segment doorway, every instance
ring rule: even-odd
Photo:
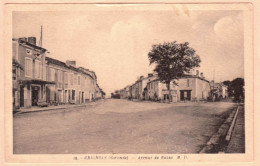
[[[186,100],[190,101],[191,99],[191,90],[180,90],[180,100],[183,101],[188,101]]]
[[[39,89],[41,89],[37,86],[32,86],[32,106],[37,106],[37,104],[39,97]]]
[[[20,107],[24,107],[24,86],[20,86]]]
[[[82,99],[81,103],[84,103],[84,92],[82,92],[81,101]]]

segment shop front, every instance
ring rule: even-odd
[[[46,102],[47,102],[46,95],[46,85],[49,84],[53,84],[55,83],[46,81],[38,80],[21,80],[19,81],[20,85],[20,107],[31,108],[29,107],[35,106],[39,106],[39,103]]]

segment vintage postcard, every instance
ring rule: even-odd
[[[4,160],[6,164],[15,164],[43,163],[48,164],[59,163],[82,164],[121,164],[174,164],[204,162],[250,163],[254,161],[254,130],[253,47],[253,25],[254,3],[197,3],[189,2],[183,3],[159,1],[154,3],[148,1],[141,3],[135,1],[106,3],[101,1],[95,2],[37,3],[19,3],[15,1],[3,4],[4,36],[3,44],[4,58]]]

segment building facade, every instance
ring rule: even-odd
[[[19,69],[18,68],[16,80],[17,82],[16,86],[17,90],[14,95],[15,95],[15,104],[14,104],[17,108],[22,107],[27,107],[36,106],[38,102],[46,102],[46,86],[53,83],[46,80],[46,68],[45,57],[46,49],[38,46],[36,46],[36,37],[30,37],[28,38],[12,39],[13,58],[23,67],[23,70]]]
[[[18,63],[22,67],[18,67],[13,63],[13,94],[14,106],[17,108],[24,107],[39,106],[43,103],[51,104],[55,105],[60,104],[79,104],[95,100],[95,99],[104,97],[104,93],[100,87],[98,86],[96,76],[94,72],[83,68],[76,68],[76,61],[67,61],[66,63],[46,56],[46,49],[36,45],[36,37],[25,38],[13,39],[13,61]]]
[[[129,91],[128,94],[126,88],[120,90],[120,95],[121,93],[122,98],[126,98],[126,95],[122,94],[127,94],[127,96],[136,99],[145,100],[169,100],[173,102],[188,101],[196,101],[207,100],[210,95],[211,88],[210,87],[209,81],[206,80],[202,72],[199,76],[199,72],[197,71],[196,75],[191,74],[187,74],[180,78],[175,80],[174,79],[175,83],[171,82],[170,85],[170,92],[167,88],[166,84],[163,83],[158,80],[158,77],[156,73],[151,73],[146,77],[141,76],[135,83],[130,86],[128,86]],[[170,93],[171,95],[168,94]]]

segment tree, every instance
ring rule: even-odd
[[[234,100],[235,102],[239,102],[244,101],[244,79],[242,78],[237,78],[231,81],[231,85],[230,85],[233,92]]]
[[[177,84],[175,80],[181,77],[186,73],[188,73],[191,69],[195,67],[199,67],[199,65],[201,61],[199,55],[197,55],[195,50],[193,48],[189,47],[189,43],[187,42],[178,44],[175,40],[174,42],[165,42],[162,44],[157,44],[152,46],[152,50],[148,53],[148,57],[150,62],[150,65],[155,64],[156,65],[154,71],[158,73],[158,78],[161,82],[166,84],[169,94],[170,99],[171,99],[170,84],[173,80],[173,82],[176,86]]]
[[[234,96],[233,95],[233,91],[231,85],[231,81],[227,80],[222,82],[224,83],[223,84],[227,86],[228,88],[227,89],[229,98],[230,97]]]

